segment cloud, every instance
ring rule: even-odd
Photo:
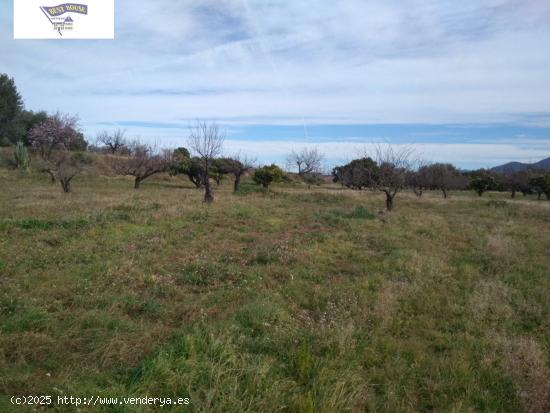
[[[328,2],[320,0],[286,1],[236,0],[172,1],[116,0],[116,39],[112,41],[11,41],[11,2],[3,2],[0,11],[0,71],[14,76],[29,108],[77,112],[93,134],[96,123],[118,124],[122,122],[184,123],[196,118],[214,119],[233,124],[368,124],[391,123],[414,124],[501,123],[548,126],[550,99],[550,3],[537,0],[383,0],[375,1],[353,0]],[[171,138],[164,127],[154,131],[161,141]]]

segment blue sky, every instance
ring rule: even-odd
[[[28,108],[78,113],[86,136],[92,139],[101,129],[124,128],[128,134],[169,147],[184,145],[189,123],[196,119],[215,120],[227,129],[226,153],[245,151],[263,162],[282,161],[286,153],[304,146],[317,146],[326,156],[327,167],[354,156],[378,142],[414,146],[420,157],[430,161],[450,161],[462,167],[490,166],[512,160],[534,161],[550,155],[550,3],[546,0],[398,0],[322,0],[234,0],[168,1],[116,0],[115,40],[85,41],[28,41],[12,39],[12,0],[0,0],[0,71],[14,76]]]

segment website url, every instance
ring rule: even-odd
[[[85,406],[120,405],[135,405],[170,406],[186,405],[190,404],[190,398],[186,397],[151,397],[147,396],[141,397],[107,397],[93,396],[85,397],[63,396],[39,395],[35,396],[32,395],[28,396],[12,396],[10,400],[13,405],[56,405]]]

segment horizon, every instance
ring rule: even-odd
[[[27,109],[65,112],[79,115],[86,139],[92,141],[100,130],[127,129],[127,137],[135,137],[167,147],[185,146],[188,126],[194,119],[214,120],[227,130],[225,153],[246,152],[263,163],[281,163],[291,150],[313,145],[326,155],[326,168],[351,159],[363,148],[379,143],[412,146],[425,161],[450,162],[463,169],[488,168],[512,161],[531,163],[550,157],[550,4],[535,0],[525,1],[489,0],[465,3],[412,1],[406,3],[349,1],[325,6],[320,0],[296,3],[237,0],[174,3],[119,0],[115,6],[115,40],[13,40],[12,1],[0,1],[0,54],[18,58],[1,60],[0,71],[14,78]]]

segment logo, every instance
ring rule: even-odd
[[[66,3],[60,5],[48,7],[49,6],[41,6],[40,9],[53,26],[53,29],[58,32],[61,37],[63,31],[72,31],[75,23],[71,15],[73,13],[84,15],[88,15],[88,6],[83,4]]]
[[[14,39],[53,39],[57,40],[80,39],[114,39],[115,13],[114,0],[13,0],[14,6]]]

